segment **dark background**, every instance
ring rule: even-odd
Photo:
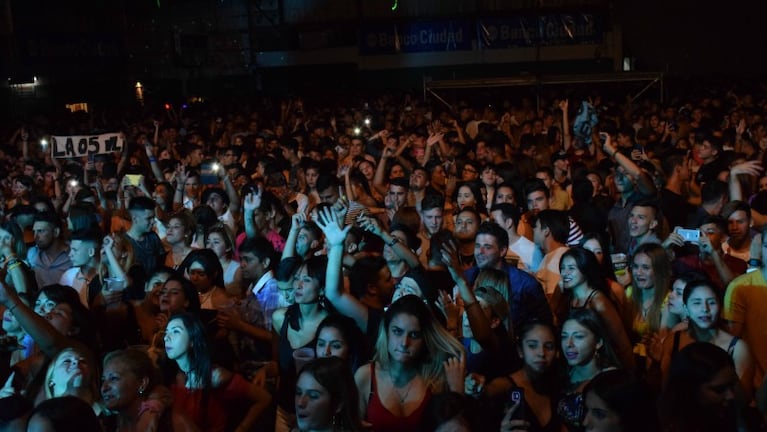
[[[617,71],[620,67],[612,59],[599,57],[563,62],[519,62],[412,68],[395,64],[383,69],[361,68],[352,61],[321,65],[261,67],[255,62],[256,52],[284,51],[302,55],[317,47],[356,46],[357,30],[365,21],[402,22],[442,18],[468,18],[507,13],[564,13],[597,12],[607,17],[607,27],[620,32],[623,55],[634,59],[635,71],[664,72],[668,94],[680,89],[693,78],[702,82],[711,79],[752,80],[766,75],[767,28],[764,1],[709,2],[688,0],[617,1],[613,0],[457,0],[450,2],[435,0],[399,0],[399,9],[391,11],[392,0],[211,0],[158,0],[129,0],[84,1],[0,0],[0,75],[8,78],[0,87],[0,110],[12,116],[36,106],[66,102],[129,102],[134,98],[133,85],[137,80],[145,84],[147,100],[176,100],[196,95],[209,97],[235,95],[284,94],[322,89],[341,92],[388,88],[420,90],[423,77],[458,78],[513,76],[521,74],[572,74]],[[32,82],[35,77],[40,81],[32,90],[13,89],[12,84]],[[290,8],[299,5],[300,13]]]

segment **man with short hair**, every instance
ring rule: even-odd
[[[518,260],[518,267],[528,272],[532,273],[533,269],[537,269],[543,257],[541,250],[531,241],[517,233],[517,226],[520,216],[519,212],[514,205],[507,203],[502,203],[493,205],[490,215],[493,221],[506,230],[509,238],[509,246],[506,259],[514,259]]]
[[[34,273],[38,288],[58,283],[63,273],[72,266],[69,256],[69,248],[61,237],[61,221],[55,213],[43,212],[34,216],[33,231],[35,245],[28,250],[26,259]]]
[[[728,202],[728,185],[724,182],[720,180],[713,180],[705,183],[701,189],[701,204],[694,213],[690,214],[684,227],[690,229],[695,229],[701,225],[702,220],[709,216],[718,215],[722,212],[724,204]]]
[[[397,211],[407,205],[407,200],[409,188],[409,180],[405,178],[392,178],[390,181],[385,199],[386,207],[386,213],[388,217],[389,223],[391,223]]]
[[[554,171],[549,167],[539,167],[536,172],[535,177],[544,183],[549,192],[549,208],[556,210],[568,210],[572,204],[569,196],[567,192],[559,183],[554,180]],[[556,163],[562,164],[561,159],[556,159]],[[559,153],[554,155],[554,158],[560,158]]]
[[[611,138],[607,134],[603,147],[604,153],[610,158],[614,159],[617,164],[614,180],[616,188],[620,196],[608,213],[608,230],[612,239],[614,251],[624,253],[629,249],[630,236],[627,223],[628,217],[634,203],[645,197],[655,197],[657,189],[651,176],[645,172],[625,155],[616,149],[611,142]]]
[[[239,247],[240,269],[243,279],[248,285],[246,292],[245,301],[251,305],[247,310],[258,311],[251,324],[256,326],[265,332],[260,338],[258,334],[250,334],[258,339],[270,343],[271,325],[272,314],[277,308],[289,306],[280,293],[273,271],[276,264],[277,254],[271,242],[263,237],[247,238]]]
[[[700,205],[701,201],[700,197],[694,197],[689,194],[683,195],[685,186],[691,178],[691,172],[689,168],[689,159],[686,154],[680,151],[671,154],[663,158],[661,162],[661,167],[666,179],[665,185],[660,192],[660,207],[669,224],[670,228],[681,227],[685,227],[689,216],[695,212],[696,206]]]
[[[695,177],[695,182],[699,187],[710,181],[717,180],[725,181],[728,170],[727,161],[720,157],[723,147],[721,139],[709,134],[697,134],[694,148],[697,155],[704,163],[699,169]]]
[[[422,228],[418,234],[422,241],[421,242],[422,247],[420,249],[419,260],[424,267],[427,267],[428,259],[428,243],[431,236],[441,230],[443,226],[443,217],[445,200],[442,195],[435,193],[431,193],[425,195],[421,203],[421,208],[420,213],[422,224]]]
[[[143,290],[145,278],[153,273],[160,264],[165,251],[161,241],[156,233],[152,230],[155,222],[155,202],[147,197],[134,197],[130,202],[128,209],[132,224],[126,234],[132,245],[134,254],[134,264],[130,273],[133,283],[129,293],[131,298],[140,299],[145,295]]]
[[[482,269],[496,269],[506,272],[509,278],[509,291],[501,294],[510,305],[510,321],[515,332],[519,332],[524,324],[537,320],[550,323],[553,319],[541,285],[531,276],[525,272],[507,264],[504,258],[508,247],[508,236],[503,228],[492,222],[482,223],[477,231],[474,249],[476,265],[466,271],[465,275],[468,282],[472,285]]]
[[[699,253],[677,257],[672,263],[674,274],[683,274],[688,272],[695,271],[706,274],[713,284],[720,290],[720,294],[723,294],[728,284],[736,277],[746,272],[747,268],[746,262],[733,256],[724,254],[722,246],[727,230],[727,221],[721,216],[715,215],[707,217],[699,228],[700,236],[698,247]]]
[[[78,292],[81,302],[86,308],[90,308],[95,298],[102,291],[102,284],[98,276],[101,258],[102,233],[97,229],[84,229],[73,232],[70,244],[69,256],[72,266],[60,276],[59,284],[72,287]]]
[[[457,242],[458,248],[458,257],[462,270],[466,270],[475,265],[476,252],[475,249],[475,241],[478,229],[481,222],[481,218],[478,212],[472,207],[465,207],[458,212],[455,219],[455,223],[454,236]],[[508,240],[506,237],[506,242],[508,245]]]
[[[740,201],[731,201],[724,206],[722,210],[722,216],[726,218],[728,222],[728,240],[721,246],[726,255],[730,255],[745,261],[749,259],[751,240],[751,209],[747,202]]]
[[[532,219],[542,211],[550,209],[550,191],[541,178],[528,182],[525,186],[525,194],[527,198],[527,205],[529,212],[523,216],[518,227],[518,232],[529,240],[533,240],[533,224]],[[566,240],[566,245],[577,245],[584,236],[580,228],[573,218],[567,215],[569,230],[568,238]]]
[[[569,230],[567,219],[567,215],[563,212],[555,210],[545,210],[534,216],[534,242],[543,252],[544,256],[535,274],[536,278],[542,285],[552,311],[558,311],[561,306],[560,302],[562,294],[561,290],[558,286],[561,278],[559,268],[560,260],[562,256],[568,249],[566,245]]]
[[[419,165],[414,167],[410,175],[409,184],[409,194],[408,201],[410,205],[420,210],[422,201],[426,194],[425,189],[430,183],[430,177],[428,171],[422,166]]]
[[[630,239],[629,246],[627,251],[628,255],[632,255],[638,246],[645,243],[663,243],[656,233],[656,228],[658,228],[661,222],[660,217],[660,211],[657,205],[653,200],[648,199],[644,199],[635,203],[632,207],[627,222]]]
[[[317,190],[320,200],[320,202],[328,204],[332,206],[337,202],[340,197],[339,193],[340,183],[337,177],[327,174],[321,174],[317,179],[316,184]]]

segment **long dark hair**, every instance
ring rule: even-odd
[[[578,269],[583,275],[589,287],[604,294],[610,298],[610,292],[606,280],[603,276],[599,267],[598,261],[596,257],[591,251],[581,248],[571,248],[564,253],[560,260],[560,266],[566,257],[572,258],[575,262]]]
[[[349,357],[347,361],[350,366],[350,370],[354,371],[365,362],[369,361],[369,348],[362,332],[357,325],[354,320],[346,316],[338,314],[329,314],[318,326],[316,331],[315,344],[321,332],[325,328],[332,328],[338,330],[347,346],[349,350]]]
[[[724,350],[713,344],[705,342],[695,342],[686,346],[675,355],[672,361],[660,400],[659,406],[660,418],[665,430],[682,431],[736,431],[737,415],[735,409],[729,409],[722,415],[709,407],[700,405],[698,396],[703,386],[713,378],[717,373],[729,368],[735,373],[733,360]]]
[[[599,397],[608,407],[612,411],[618,414],[621,430],[625,432],[640,432],[660,430],[655,405],[655,399],[647,386],[627,371],[623,370],[611,370],[599,374],[590,381],[585,388],[583,393],[586,399],[591,392]]]
[[[343,360],[334,357],[318,358],[308,363],[303,367],[298,375],[309,374],[329,393],[331,401],[330,412],[338,412],[333,417],[334,430],[347,431],[361,431],[361,424],[358,401],[358,391],[351,370]]]
[[[579,247],[584,247],[585,243],[591,240],[594,240],[598,242],[603,252],[603,259],[599,267],[602,272],[603,277],[615,281],[616,279],[615,273],[613,267],[612,258],[610,252],[609,243],[606,239],[604,234],[591,232],[593,233],[585,233],[579,243]]]
[[[189,339],[189,346],[187,353],[189,359],[190,373],[195,374],[191,377],[187,377],[195,388],[201,389],[200,410],[202,414],[202,423],[204,426],[207,421],[207,405],[212,387],[212,372],[213,368],[211,354],[211,345],[204,325],[197,315],[187,312],[173,314],[169,319],[169,323],[175,319],[179,319],[183,324],[187,331]]]

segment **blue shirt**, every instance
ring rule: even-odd
[[[515,332],[518,332],[526,323],[536,320],[548,323],[552,323],[552,315],[542,287],[538,281],[532,276],[525,272],[509,265],[504,262],[501,269],[509,275],[510,289],[507,297],[510,308],[510,318]],[[480,271],[479,267],[473,266],[465,272],[465,276],[469,284],[473,284]]]

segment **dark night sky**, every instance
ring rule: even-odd
[[[616,16],[624,30],[624,45],[626,54],[643,59],[642,64],[650,69],[688,74],[764,75],[767,71],[767,19],[765,1],[739,1],[649,0],[645,1],[616,1]]]

